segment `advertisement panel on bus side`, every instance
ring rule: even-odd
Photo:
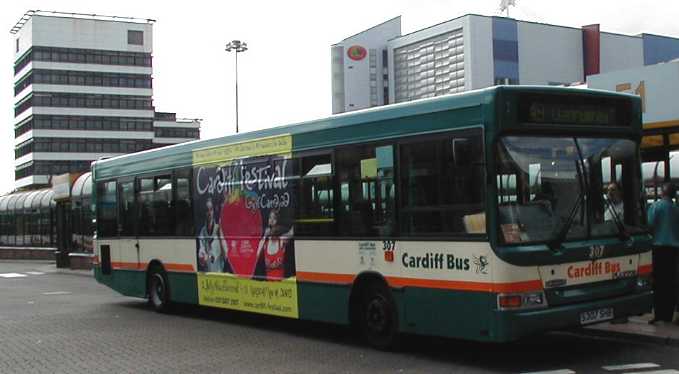
[[[285,135],[194,151],[193,158],[194,186],[193,190],[194,214],[196,225],[196,255],[198,267],[198,286],[199,304],[204,305],[296,318],[298,314],[296,274],[294,257],[293,222],[294,218],[293,167],[290,157],[292,143],[291,136]]]

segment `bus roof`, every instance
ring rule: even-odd
[[[198,140],[96,161],[92,164],[94,180],[102,180],[110,177],[151,172],[165,168],[191,165],[191,153],[196,150],[222,145],[238,143],[282,135],[291,135],[293,139],[293,151],[343,144],[340,139],[335,143],[322,134],[331,130],[347,130],[358,125],[470,107],[480,107],[493,101],[498,92],[523,92],[561,94],[569,93],[581,95],[633,97],[637,96],[600,90],[545,86],[495,86],[483,89],[383,106],[335,115],[326,118],[298,123],[279,126],[261,130],[204,140]],[[369,138],[361,138],[362,141],[385,139],[384,128],[376,128]],[[306,140],[311,138],[319,141],[295,142],[295,136],[305,135]],[[426,132],[426,124],[423,124],[423,132]],[[457,127],[454,123],[451,127]]]

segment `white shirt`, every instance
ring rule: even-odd
[[[615,220],[615,215],[614,217],[613,211],[614,211],[618,218],[622,221],[624,221],[624,205],[622,201],[615,203],[609,200],[609,203],[605,212],[604,217],[605,221],[608,221]]]
[[[208,232],[207,225],[203,227],[199,235],[199,258],[203,259],[207,264],[206,272],[223,272],[223,266],[224,259],[222,253],[219,232],[220,232],[219,225],[215,224],[213,226],[212,232]]]

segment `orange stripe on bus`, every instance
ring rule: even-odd
[[[135,270],[144,270],[144,267],[145,268],[143,264],[136,263],[122,262],[112,262],[111,264],[112,268],[116,269]]]
[[[459,281],[436,280],[398,277],[386,277],[388,284],[393,287],[417,287],[486,292],[499,292],[503,293],[533,291],[539,290],[543,289],[542,282],[538,280],[520,282],[502,283]],[[347,284],[352,283],[356,275],[346,274],[338,274],[307,272],[297,272],[297,278],[299,281],[324,283]]]
[[[435,288],[457,290],[480,291],[487,292],[491,291],[492,284],[481,282],[457,281],[436,280],[426,279],[407,278],[395,277],[387,277],[387,282],[394,287],[405,287],[410,286],[428,288]]]
[[[296,275],[297,279],[301,281],[313,282],[328,283],[334,283],[345,284],[352,283],[355,277],[354,275],[346,274],[316,273],[318,272],[300,272],[298,271]]]
[[[167,263],[162,265],[169,271],[188,272],[193,272],[195,271],[193,265],[189,264],[179,264]]]
[[[538,280],[530,281],[503,283],[478,282],[468,281],[457,281],[437,280],[395,277],[387,277],[387,280],[390,285],[397,287],[404,287],[408,286],[469,291],[509,293],[542,290],[542,282]]]
[[[653,268],[652,264],[648,264],[646,265],[640,265],[638,268],[638,275],[644,275],[651,274],[653,269]]]

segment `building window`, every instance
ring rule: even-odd
[[[122,109],[137,109],[146,110],[153,109],[151,98],[150,96],[112,95],[105,95],[83,94],[59,93],[50,94],[46,93],[36,93],[15,107],[15,115],[18,115],[27,109],[32,106],[62,107],[97,108]]]
[[[400,102],[464,91],[464,40],[462,28],[444,34],[395,49],[393,53],[394,89],[395,96],[391,101]]]
[[[155,136],[165,138],[188,138],[199,139],[199,133],[196,129],[184,128],[166,128],[160,127],[162,128],[155,128]]]
[[[518,85],[519,83],[517,79],[512,78],[496,77],[494,83],[496,85]]]
[[[112,139],[96,139],[90,138],[86,139],[72,138],[47,138],[39,137],[22,143],[15,147],[15,159],[33,152],[58,152],[81,153],[89,152],[94,153],[106,152],[107,153],[126,153],[153,148],[154,145],[151,140],[145,139],[128,140]]]
[[[19,51],[20,40],[18,37],[16,40],[16,53],[20,52]]]
[[[139,45],[143,45],[143,31],[133,30],[128,30],[128,44]]]

